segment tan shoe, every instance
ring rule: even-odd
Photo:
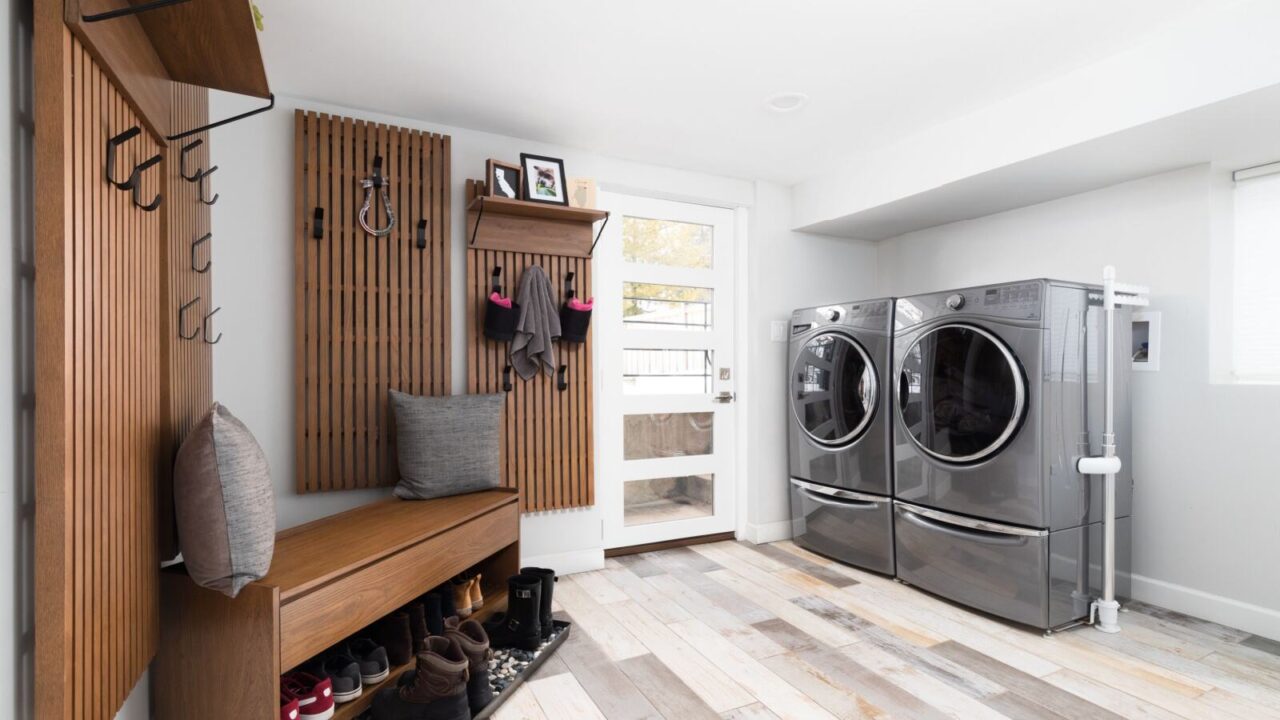
[[[462,581],[454,580],[451,584],[456,612],[459,617],[466,618],[471,614],[473,602],[471,596],[471,591],[472,583],[469,581]]]
[[[471,579],[470,592],[472,603],[471,607],[472,611],[479,611],[483,606],[484,601],[481,589],[481,581],[482,575],[478,573]]]

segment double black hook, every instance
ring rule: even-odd
[[[185,332],[185,315],[187,310],[202,300],[197,295],[194,299],[180,306],[178,313],[178,332],[180,339],[191,340],[202,335],[202,340],[207,344],[217,344],[221,339],[223,333],[219,332],[211,341],[210,336],[211,320],[221,308],[217,307],[204,316],[201,326],[195,329],[189,334]]]
[[[219,195],[215,194],[212,198],[206,199],[207,191],[206,179],[219,168],[216,165],[208,169],[198,168],[191,172],[187,172],[187,158],[188,154],[203,145],[203,139],[198,139],[181,147],[179,162],[179,174],[185,180],[192,183],[199,183],[198,200],[204,204],[210,206],[217,202]]]
[[[108,139],[106,147],[106,163],[105,174],[107,181],[119,189],[131,191],[131,197],[134,205],[148,212],[156,210],[161,204],[163,198],[159,191],[151,202],[144,203],[140,198],[141,184],[141,177],[143,173],[160,163],[162,156],[158,154],[136,165],[128,177],[123,180],[116,179],[114,172],[117,148],[141,134],[141,127],[135,126]]]

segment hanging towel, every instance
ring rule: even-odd
[[[511,365],[521,378],[528,380],[536,374],[540,365],[548,376],[554,375],[556,364],[554,340],[562,335],[558,308],[553,300],[550,282],[542,269],[534,264],[523,272],[516,301],[520,307],[520,314],[510,352]]]

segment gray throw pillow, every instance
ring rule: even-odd
[[[267,575],[273,554],[276,526],[273,490],[265,454],[248,428],[224,407],[216,402],[210,411],[185,439],[177,455],[174,472],[174,499],[180,547],[188,574],[199,585],[235,597],[244,586]]]
[[[394,492],[401,499],[428,499],[498,487],[502,478],[499,458],[501,415],[505,400],[505,394],[419,397],[392,390],[389,397],[395,414],[398,464],[400,478]]]

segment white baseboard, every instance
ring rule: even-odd
[[[521,567],[528,566],[543,567],[552,569],[559,575],[566,575],[603,569],[605,562],[603,547],[590,549],[534,556],[527,556],[522,558]]]
[[[770,523],[757,524],[746,523],[739,535],[741,539],[754,544],[764,544],[792,538],[792,525],[789,520]]]
[[[1280,610],[1268,608],[1156,579],[1134,574],[1132,578],[1132,592],[1134,599],[1167,608],[1266,637],[1280,640]],[[1125,623],[1121,615],[1121,627]]]

